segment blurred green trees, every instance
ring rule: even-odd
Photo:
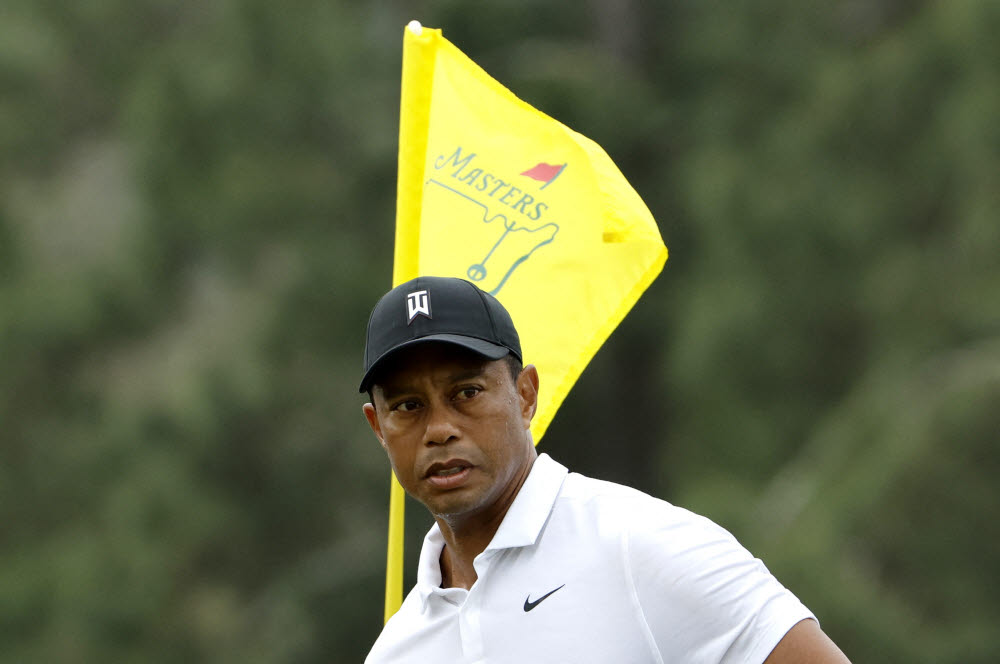
[[[272,662],[359,661],[380,629],[388,467],[362,419],[355,389],[368,309],[390,281],[401,28],[414,16],[436,28],[523,98],[604,145],[650,206],[672,252],[665,271],[584,374],[541,446],[575,470],[631,484],[710,516],[730,529],[818,614],[825,628],[855,661],[994,662],[1000,655],[998,581],[1000,382],[1000,128],[1000,7],[993,2],[637,2],[383,3],[147,2],[51,3],[11,0],[0,11],[0,653],[0,661]],[[412,503],[408,516],[409,574],[427,518]]]

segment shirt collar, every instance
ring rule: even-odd
[[[529,474],[510,507],[486,550],[492,550],[527,546],[535,543],[550,513],[568,470],[546,454],[541,454],[535,461]]]
[[[528,476],[511,505],[486,551],[528,546],[536,542],[556,500],[568,471],[566,467],[553,460],[548,454],[542,453],[534,462]],[[441,591],[440,555],[445,543],[439,526],[435,523],[425,536],[419,560],[416,586],[421,602],[421,609],[425,610],[429,596],[436,591]]]

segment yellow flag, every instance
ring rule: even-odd
[[[599,145],[518,99],[443,37],[440,30],[423,28],[414,22],[405,30],[403,63],[394,273],[394,285],[421,275],[462,277],[496,296],[508,309],[519,332],[525,364],[535,364],[540,377],[539,403],[531,431],[537,445],[566,395],[591,358],[661,270],[668,254],[650,211]],[[402,491],[393,481],[386,605],[386,620],[398,609],[402,595]],[[391,542],[394,530],[400,539],[397,546]]]

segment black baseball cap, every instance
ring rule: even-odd
[[[470,282],[458,278],[421,276],[395,287],[382,297],[373,310],[368,323],[364,362],[364,372],[359,391],[368,392],[375,373],[392,355],[405,348],[428,342],[444,342],[465,348],[485,358],[495,360],[511,354],[522,360],[519,338],[510,315],[498,300]]]

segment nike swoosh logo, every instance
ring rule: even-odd
[[[530,601],[530,595],[527,596],[524,605],[523,610],[526,612],[530,611],[540,604],[544,600],[565,586],[565,584],[563,584],[534,601]]]

